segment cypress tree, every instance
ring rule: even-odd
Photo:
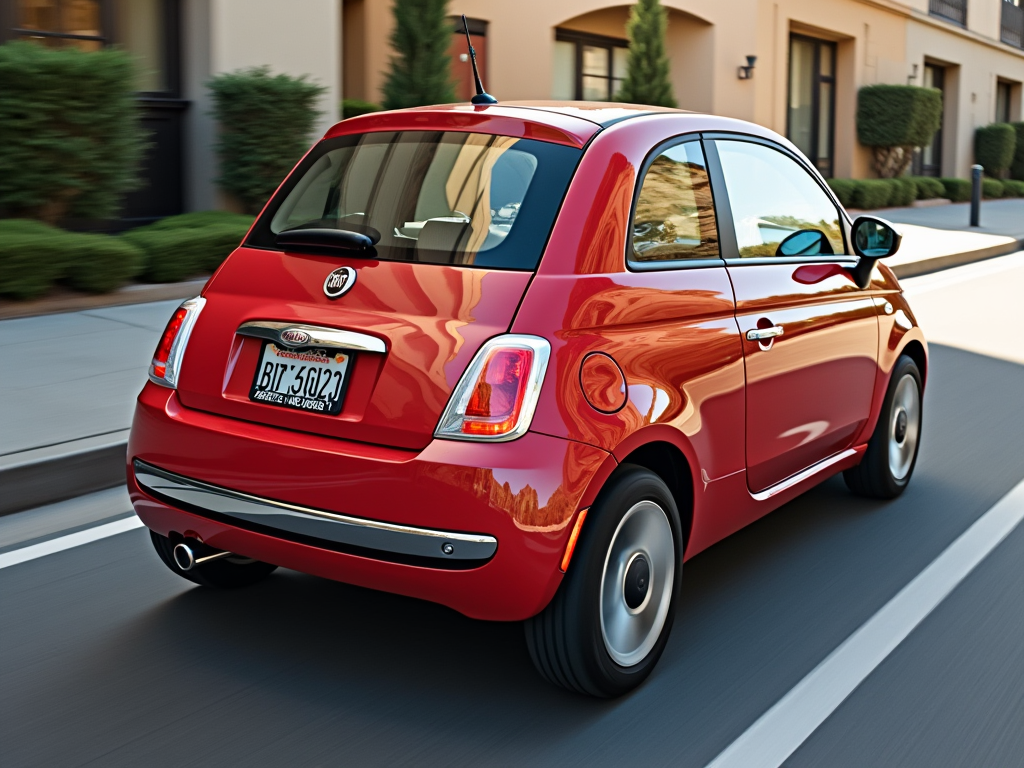
[[[627,27],[629,46],[627,73],[620,90],[616,97],[617,101],[656,106],[677,107],[669,78],[669,64],[665,49],[665,38],[667,23],[667,13],[658,0],[639,0],[632,8]]]
[[[447,15],[447,0],[395,0],[393,8],[395,24],[390,40],[391,47],[398,54],[392,57],[384,89],[383,105],[386,110],[450,102],[455,100],[454,85],[451,74],[451,63],[448,52],[454,30]]]

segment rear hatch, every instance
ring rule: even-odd
[[[542,253],[581,150],[561,144],[478,133],[430,131],[390,131],[341,136],[321,142],[298,166],[260,217],[245,244],[230,257],[203,294],[208,299],[190,339],[177,389],[183,406],[294,430],[410,449],[427,445],[455,385],[484,340],[507,331]]]

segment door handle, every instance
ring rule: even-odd
[[[760,329],[752,329],[746,332],[746,336],[747,340],[760,342],[772,339],[779,336],[783,335],[784,331],[783,327],[779,326],[772,326],[772,327]]]

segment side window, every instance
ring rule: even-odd
[[[745,141],[715,140],[729,196],[740,256],[746,258],[782,256],[810,256],[844,253],[844,243],[838,210],[829,197],[799,164],[781,152],[760,144]]]
[[[703,150],[697,140],[674,145],[657,156],[646,172],[636,206],[632,231],[633,262],[653,262],[674,260],[719,258],[718,238],[713,203]]]

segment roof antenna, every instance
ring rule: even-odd
[[[479,74],[474,46],[472,46],[468,24],[465,14],[462,14],[462,19],[464,26],[475,82],[476,94],[471,98],[471,103],[475,105],[482,105],[497,104],[498,100],[485,91]]]

